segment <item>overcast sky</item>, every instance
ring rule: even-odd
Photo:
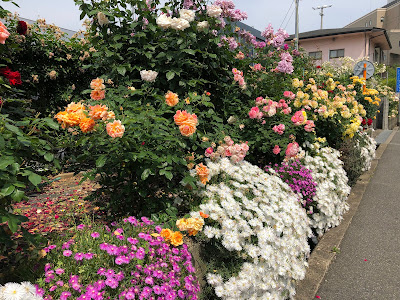
[[[320,21],[319,10],[313,10],[313,7],[325,5],[331,5],[333,6],[324,10],[324,29],[329,28],[340,28],[373,10],[386,4],[388,0],[300,0],[299,11],[299,31],[303,32],[320,29]],[[238,8],[248,13],[248,19],[243,22],[261,31],[270,23],[273,25],[274,29],[283,28],[291,34],[295,32],[295,15],[294,11],[295,5],[293,0],[233,0]],[[17,11],[21,17],[30,19],[45,18],[48,23],[53,23],[61,27],[77,31],[82,28],[79,18],[79,9],[74,4],[74,0],[14,0],[19,4],[20,9],[9,3],[2,3],[1,5],[12,12]]]

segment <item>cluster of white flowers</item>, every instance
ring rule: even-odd
[[[339,159],[340,155],[339,151],[329,147],[325,147],[320,149],[315,149],[318,155],[310,155],[307,151],[302,163],[304,166],[312,171],[313,180],[317,183],[316,194],[313,198],[313,201],[317,203],[318,212],[314,212],[311,216],[312,227],[315,228],[316,232],[321,235],[330,228],[339,225],[341,220],[343,219],[343,215],[349,208],[347,201],[348,196],[350,192],[350,188],[348,185],[348,179],[346,173],[343,168],[343,162]]]
[[[174,17],[170,17],[164,14],[161,15],[157,17],[156,21],[157,25],[164,29],[172,28],[172,29],[176,30],[180,30],[182,31],[189,27],[190,27],[190,22],[194,21],[195,17],[195,12],[192,10],[182,9],[179,11],[180,17],[178,18]]]
[[[363,160],[362,172],[363,171],[364,172],[369,170],[372,162],[375,157],[376,143],[375,139],[371,138],[367,133],[361,132],[359,133],[361,140],[362,141],[357,141],[361,151],[361,156]]]
[[[229,251],[237,251],[239,256],[245,258],[246,262],[242,265],[239,273],[225,282],[219,274],[207,274],[207,282],[214,287],[216,295],[224,299],[240,300],[245,299],[286,299],[295,295],[295,281],[304,278],[307,264],[306,260],[310,251],[307,237],[311,236],[310,222],[306,214],[288,185],[277,176],[268,174],[259,168],[245,161],[235,164],[227,158],[223,158],[215,162],[207,160],[207,165],[211,177],[218,176],[220,183],[207,185],[201,194],[205,199],[199,209],[208,215],[218,225],[214,226],[205,225],[203,232],[208,238],[221,240],[222,245]]]
[[[154,82],[158,74],[158,72],[150,70],[142,70],[141,72],[140,70],[141,79],[145,81],[152,82]]]
[[[211,17],[218,18],[222,13],[222,8],[220,6],[216,5],[210,5],[208,6],[207,7],[207,14]]]
[[[36,287],[32,284],[30,282],[26,282],[18,283],[8,282],[10,283],[7,283],[3,286],[0,285],[0,300],[41,300],[44,299],[40,296],[36,294]]]
[[[203,31],[205,29],[209,27],[209,25],[208,21],[201,21],[203,22],[198,22],[197,24],[197,28],[199,31]]]

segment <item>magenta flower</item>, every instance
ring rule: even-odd
[[[83,224],[81,224],[77,226],[77,229],[80,230],[84,228],[85,227],[87,226]]]
[[[63,291],[65,292],[62,292],[60,296],[60,300],[67,300],[69,296],[70,298],[71,294],[71,293],[67,291]]]
[[[60,275],[64,273],[64,269],[60,268],[59,268],[55,270],[56,274]]]
[[[101,235],[97,232],[93,232],[91,235],[91,237],[95,238],[99,238],[100,236]]]
[[[63,250],[63,255],[67,257],[68,257],[72,255],[72,251],[70,250],[65,250],[64,252]]]
[[[88,260],[92,259],[94,255],[93,253],[86,253],[85,255],[84,253],[84,258]]]
[[[76,261],[80,261],[83,260],[84,256],[84,254],[79,252],[75,254],[74,258]]]

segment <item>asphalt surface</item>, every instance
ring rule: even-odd
[[[387,147],[381,158],[364,194],[357,211],[341,243],[340,251],[330,266],[314,299],[329,300],[400,300],[400,132],[397,132]]]

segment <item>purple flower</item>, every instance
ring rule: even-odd
[[[64,269],[60,268],[59,268],[55,270],[55,273],[59,275],[64,273],[65,272]]]
[[[100,237],[100,234],[97,232],[93,232],[91,235],[92,238],[96,238]]]
[[[81,224],[77,226],[77,229],[80,230],[86,227],[86,225],[85,224]]]
[[[69,296],[70,298],[71,294],[69,291],[65,291],[63,292],[62,292],[60,296],[60,300],[67,300]]]
[[[88,260],[89,260],[93,258],[94,254],[89,252],[89,253],[84,254],[84,258]]]
[[[76,261],[80,261],[83,260],[84,256],[84,254],[80,252],[79,252],[75,254],[74,258]]]
[[[72,251],[70,250],[65,250],[64,252],[63,250],[63,255],[66,257],[68,257],[72,255]]]
[[[105,284],[113,289],[116,289],[118,286],[118,281],[113,278],[110,277],[105,280]]]

